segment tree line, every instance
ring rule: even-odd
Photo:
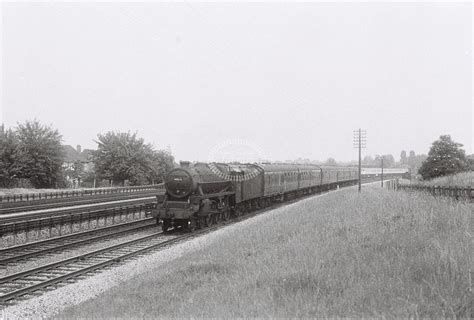
[[[474,154],[467,156],[460,143],[453,141],[450,135],[441,135],[438,140],[433,142],[428,155],[424,154],[418,155],[412,150],[408,153],[403,149],[400,154],[400,160],[396,161],[392,154],[382,155],[375,155],[375,157],[368,155],[364,157],[361,163],[363,167],[375,167],[380,168],[382,159],[384,159],[384,168],[398,167],[408,168],[414,174],[418,174],[422,179],[427,180],[442,176],[454,174],[461,172],[474,170]],[[329,158],[322,164],[327,165],[337,165],[336,159]],[[348,164],[357,165],[355,161]]]
[[[76,161],[72,166],[64,167],[65,155],[61,144],[62,136],[57,130],[50,126],[41,124],[38,120],[21,122],[14,128],[5,129],[3,124],[0,128],[0,187],[17,187],[20,181],[26,181],[34,188],[57,188],[66,187],[68,183],[67,179],[71,178],[79,181],[106,180],[112,185],[124,185],[126,182],[131,185],[157,183],[161,181],[167,171],[174,167],[174,158],[169,151],[156,150],[152,144],[146,142],[135,133],[125,132],[110,132],[99,134],[96,142],[98,146],[91,154],[91,158],[86,165],[80,161]]]
[[[91,158],[86,167],[84,163],[77,160],[72,166],[64,167],[65,157],[61,143],[62,137],[58,130],[34,120],[18,124],[15,128],[5,129],[3,124],[0,128],[0,187],[12,187],[17,186],[19,181],[26,180],[35,188],[67,187],[67,178],[90,183],[97,180],[107,180],[109,185],[124,185],[126,182],[131,185],[150,184],[162,181],[165,174],[174,167],[174,158],[171,153],[163,150],[156,150],[152,144],[146,142],[135,133],[125,132],[109,132],[97,135],[97,150],[92,151]],[[362,165],[369,167],[379,167],[383,157],[385,167],[400,166],[410,168],[412,172],[417,172],[424,179],[428,179],[469,170],[474,170],[474,155],[466,156],[461,144],[453,141],[449,135],[442,135],[438,140],[434,141],[428,155],[416,155],[414,151],[410,151],[408,157],[406,151],[401,151],[399,163],[390,155],[376,155],[373,159],[370,155],[363,158]],[[328,165],[338,165],[334,159],[330,158],[324,163]]]
[[[406,150],[401,151],[399,163],[395,161],[392,155],[376,156],[374,160],[371,156],[366,156],[362,162],[362,165],[380,167],[381,158],[384,158],[384,167],[396,166],[405,167],[410,169],[412,173],[417,173],[424,181],[442,176],[455,174],[461,172],[474,170],[474,155],[466,156],[465,150],[460,147],[464,146],[460,143],[453,141],[450,135],[441,135],[438,140],[433,142],[428,155],[416,155],[412,149],[407,156]]]
[[[401,167],[410,168],[415,172],[419,166],[420,167],[422,162],[427,158],[427,155],[416,155],[414,151],[410,151],[409,158],[406,154],[406,150],[401,152],[400,160],[398,162],[392,154],[378,155],[377,153],[375,156],[367,155],[362,158],[361,163],[363,167],[367,167],[380,168],[383,158],[383,164],[385,168],[397,168]],[[323,162],[317,162],[317,164],[332,166],[339,165],[358,165],[358,161],[344,162],[338,162],[333,158],[329,158]]]

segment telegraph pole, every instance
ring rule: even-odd
[[[383,175],[384,171],[383,173],[384,165],[383,166],[384,159],[382,154],[381,161],[381,186],[383,189]]]
[[[361,192],[361,150],[362,148],[366,148],[366,131],[359,128],[358,130],[354,130],[354,138],[353,140],[354,144],[354,148],[358,148],[359,150],[358,174],[358,191]]]

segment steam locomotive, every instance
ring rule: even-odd
[[[227,220],[232,216],[238,216],[254,210],[266,207],[274,203],[288,201],[302,196],[357,183],[357,168],[345,167],[322,167],[314,165],[262,164],[245,164],[199,163],[181,162],[180,167],[169,172],[165,179],[165,194],[157,195],[157,207],[151,212],[166,233],[171,227],[180,227],[192,231],[203,227],[207,227],[222,220]]]

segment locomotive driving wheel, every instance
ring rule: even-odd
[[[194,232],[195,231],[197,227],[197,223],[196,219],[193,218],[192,217],[187,225],[187,231],[192,232]]]
[[[222,213],[222,217],[224,221],[228,221],[230,218],[230,209],[228,208]]]
[[[212,224],[212,220],[213,220],[211,216],[212,215],[208,215],[204,217],[204,226],[206,227],[210,227]]]
[[[163,220],[162,223],[162,230],[163,232],[167,232],[171,225],[169,220]]]

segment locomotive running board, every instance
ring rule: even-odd
[[[203,199],[216,197],[229,195],[233,195],[236,193],[234,192],[227,191],[227,192],[216,193],[206,194],[200,195],[195,197]]]

